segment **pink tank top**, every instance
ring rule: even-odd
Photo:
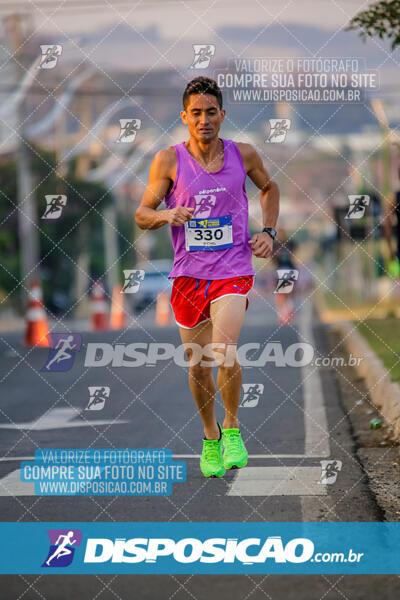
[[[172,240],[175,255],[173,268],[168,278],[183,276],[211,280],[255,274],[252,265],[252,254],[249,242],[250,236],[248,226],[248,201],[245,188],[246,173],[239,149],[233,141],[223,139],[224,149],[224,165],[219,171],[211,173],[207,171],[197,163],[185,147],[184,142],[174,146],[177,159],[177,170],[173,187],[165,199],[166,208],[173,208],[179,205],[195,208],[191,221],[185,226],[171,226]],[[211,239],[214,246],[207,246],[203,239]],[[199,231],[187,231],[192,228],[199,228]]]

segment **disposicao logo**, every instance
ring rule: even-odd
[[[80,546],[82,538],[82,534],[80,530],[75,529],[71,530],[65,529],[55,529],[47,531],[50,542],[50,547],[47,557],[41,567],[66,567],[70,565],[74,557],[75,549]]]
[[[269,558],[278,563],[302,563],[310,560],[314,552],[314,543],[308,538],[293,538],[284,545],[280,536],[271,536],[264,540],[257,538],[247,538],[239,541],[235,538],[211,538],[203,541],[196,538],[184,538],[177,541],[167,538],[118,538],[114,540],[106,538],[88,538],[84,559],[84,563],[104,563],[110,560],[114,563],[156,563],[159,557],[169,557],[180,563],[233,563],[237,561],[247,564],[263,563]]]

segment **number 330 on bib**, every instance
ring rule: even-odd
[[[209,251],[226,249],[233,246],[232,219],[231,215],[224,216],[210,219],[192,219],[185,223],[185,235],[186,251],[208,250]]]

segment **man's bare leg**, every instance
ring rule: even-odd
[[[201,365],[200,360],[193,365],[189,366],[189,384],[199,412],[203,422],[205,438],[210,439],[219,439],[220,435],[215,416],[214,409],[216,387],[212,375],[212,361],[210,360],[210,366]],[[212,339],[212,322],[210,320],[191,329],[179,328],[182,341],[186,348],[186,344],[193,343],[203,347],[211,343]],[[185,351],[189,360],[193,353],[190,347]]]
[[[238,415],[238,410],[242,381],[242,375],[240,363],[238,361],[236,349],[237,343],[244,319],[246,307],[246,297],[238,295],[232,295],[223,297],[211,303],[211,318],[213,326],[212,341],[215,346],[215,350],[225,354],[228,359],[227,363],[233,366],[220,365],[218,371],[217,384],[221,394],[225,410],[225,418],[223,424],[224,429],[239,428]],[[234,359],[229,363],[232,354],[232,350]],[[221,350],[217,350],[220,343]]]

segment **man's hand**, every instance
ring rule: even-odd
[[[257,257],[263,258],[267,258],[272,255],[273,244],[273,240],[270,235],[266,232],[261,232],[253,235],[249,242],[251,246],[253,254]]]
[[[179,226],[190,220],[192,218],[192,214],[195,209],[192,207],[177,206],[176,208],[166,210],[167,215],[167,219],[169,224],[175,226]]]

